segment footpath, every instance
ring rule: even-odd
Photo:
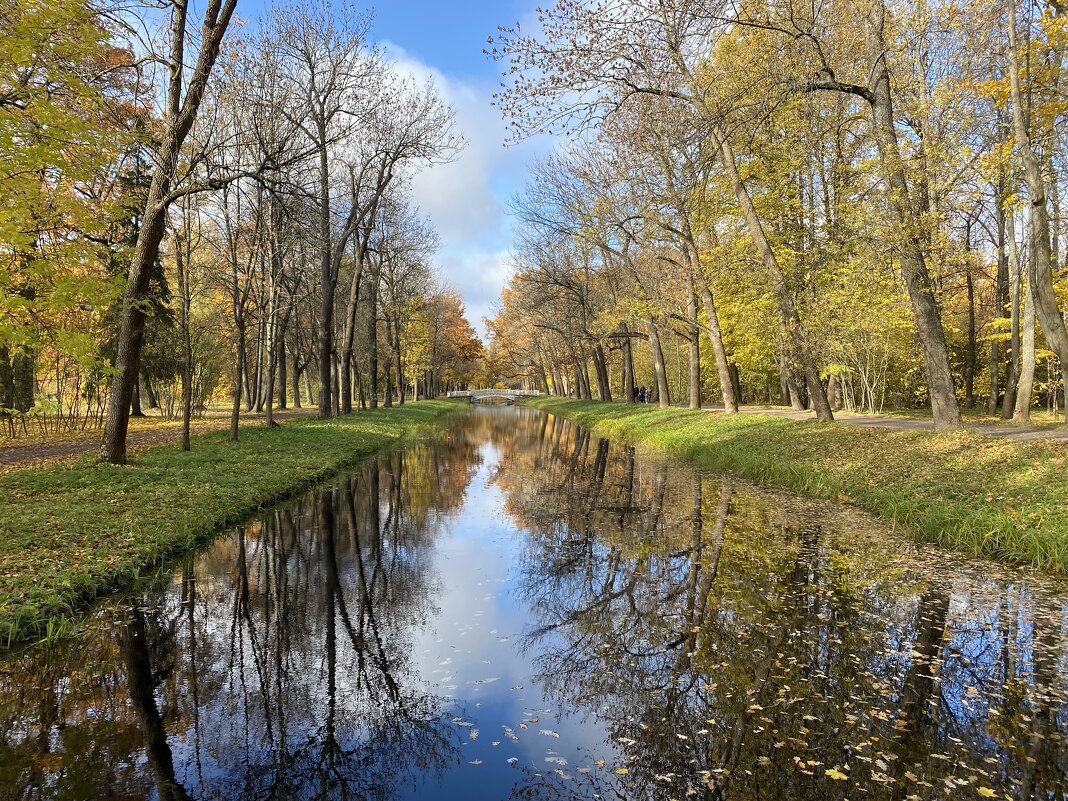
[[[1068,425],[1055,426],[1002,424],[982,423],[971,423],[965,420],[965,428],[975,434],[1023,442],[1048,441],[1068,441]],[[898,416],[837,412],[834,421],[845,424],[900,431],[933,431],[933,423],[928,420]],[[756,406],[743,406],[738,410],[744,414],[765,415],[795,420],[815,420],[815,412]],[[722,412],[722,407],[706,406],[706,410]]]

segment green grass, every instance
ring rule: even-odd
[[[110,466],[87,456],[67,465],[16,471],[0,477],[0,641],[10,642],[62,631],[72,612],[100,593],[132,579],[160,561],[202,543],[222,526],[240,521],[265,507],[409,436],[428,429],[449,412],[463,407],[448,401],[429,401],[322,421],[314,418],[290,421],[273,430],[260,426],[243,427],[239,443],[229,443],[225,431],[196,436],[187,454],[170,445],[136,452],[127,467]]]
[[[566,417],[607,437],[645,443],[708,468],[726,470],[752,480],[783,486],[812,496],[851,502],[889,520],[922,540],[942,544],[969,553],[1061,573],[1068,573],[1068,444],[1055,442],[1025,443],[980,436],[963,431],[951,434],[887,430],[850,425],[802,422],[762,415],[729,416],[717,413],[550,398],[528,400],[528,404]]]

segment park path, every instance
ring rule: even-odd
[[[101,432],[97,431],[63,440],[36,444],[30,437],[24,440],[14,440],[0,446],[0,473],[74,459],[84,454],[97,451],[100,445]],[[131,431],[128,436],[128,450],[135,451],[152,446],[177,442],[180,434],[180,429],[177,422],[173,426]],[[230,420],[228,416],[193,421],[190,434],[195,435],[229,429]],[[274,420],[279,421],[317,414],[317,410],[311,409],[275,411]],[[242,427],[262,425],[263,415],[242,416]]]
[[[974,423],[966,421],[965,426],[968,430],[981,435],[1018,441],[1068,441],[1068,426],[1021,426],[1012,424]],[[835,417],[836,422],[846,424],[903,431],[933,431],[933,424],[930,420],[886,415],[851,414],[838,412]],[[740,411],[746,414],[762,414],[796,420],[815,420],[815,413],[811,411],[803,411],[755,406],[741,406]],[[704,407],[711,411],[722,411],[722,407]]]

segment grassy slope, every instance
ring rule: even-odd
[[[167,445],[135,453],[128,467],[114,467],[85,456],[72,464],[0,475],[0,642],[8,642],[50,630],[62,617],[93,596],[137,575],[143,568],[204,540],[221,526],[240,521],[256,511],[434,423],[459,405],[442,400],[354,414],[334,421],[298,420],[271,430],[259,426],[243,428],[239,444],[231,444],[223,431],[195,437],[189,454]]]
[[[542,398],[530,404],[565,416],[606,436],[648,444],[710,468],[727,470],[754,480],[785,486],[817,497],[851,501],[868,510],[888,518],[919,537],[971,553],[1068,573],[1068,445],[1061,443],[1019,443],[961,432],[947,435],[868,428],[853,425],[800,422],[759,415],[727,416],[715,413]]]

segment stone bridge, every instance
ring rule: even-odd
[[[447,396],[451,398],[466,398],[472,403],[501,403],[513,404],[521,397],[534,397],[542,395],[541,391],[533,390],[491,389],[478,389],[474,390],[450,391]]]

